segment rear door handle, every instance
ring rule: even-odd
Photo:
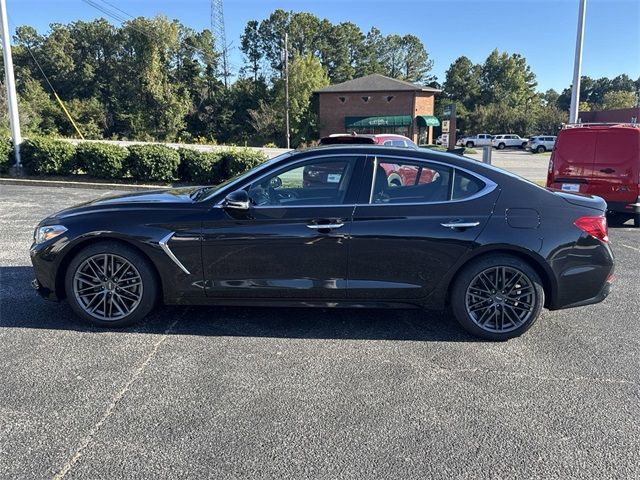
[[[600,172],[604,173],[608,173],[608,174],[616,172],[615,171],[615,170],[611,168],[604,168],[606,169],[601,169]]]
[[[327,230],[340,228],[344,226],[344,223],[330,223],[328,224],[307,224],[307,228],[313,229],[316,230],[320,230],[327,229]]]
[[[453,221],[455,222],[441,223],[441,227],[442,226],[446,228],[456,229],[461,228],[472,228],[477,226],[481,223],[479,222],[467,222],[457,221],[457,222]]]

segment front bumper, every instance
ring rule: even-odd
[[[41,285],[37,278],[32,280],[31,285],[32,288],[37,291],[38,294],[43,298],[47,300],[54,301],[58,301],[60,300],[54,291],[48,288]]]

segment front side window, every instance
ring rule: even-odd
[[[339,205],[343,203],[348,188],[355,159],[324,159],[312,161],[282,169],[252,183],[247,189],[253,206],[294,206]]]

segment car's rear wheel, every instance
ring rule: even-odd
[[[543,153],[547,150],[546,149],[544,146],[540,145],[541,146],[538,146],[536,150],[538,154],[539,153]]]
[[[451,304],[454,315],[461,326],[473,335],[490,340],[505,340],[519,336],[528,330],[537,319],[544,304],[544,290],[538,274],[525,262],[518,258],[506,255],[488,255],[477,260],[466,266],[456,279],[451,292]]]
[[[497,148],[500,150],[501,150],[505,149],[506,145],[503,143],[499,143]]]
[[[100,326],[119,327],[131,325],[143,319],[154,307],[158,293],[157,280],[149,261],[134,249],[117,242],[101,242],[89,246],[78,253],[71,261],[65,274],[65,288],[68,301],[75,313],[85,320]]]

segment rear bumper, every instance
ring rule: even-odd
[[[627,213],[631,215],[640,214],[640,196],[636,201],[632,203],[620,202],[607,202],[607,210],[611,212],[620,213]]]
[[[607,281],[598,294],[593,297],[583,300],[567,305],[560,307],[560,308],[564,309],[584,306],[599,303],[606,299],[610,292],[611,288],[611,281]]]

